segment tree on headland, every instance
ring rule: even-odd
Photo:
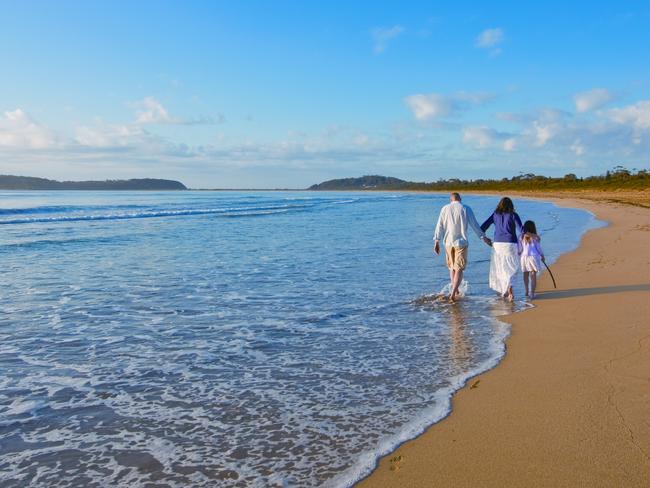
[[[494,180],[483,179],[469,180],[462,180],[457,178],[445,179],[429,182],[413,182],[375,175],[356,178],[335,179],[311,186],[309,190],[408,190],[431,191],[451,191],[458,190],[493,191],[580,190],[643,189],[650,188],[650,174],[647,169],[636,170],[629,170],[622,166],[617,165],[603,175],[580,178],[572,173],[567,174],[562,177],[548,177],[531,173],[521,173],[516,176]]]

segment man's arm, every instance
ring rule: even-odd
[[[433,238],[435,242],[434,247],[435,254],[439,254],[440,251],[439,242],[441,238],[444,234],[445,229],[444,222],[446,214],[445,209],[447,208],[443,208],[440,213],[438,219],[435,229]]]
[[[434,233],[433,239],[439,242],[444,235],[445,227],[444,222],[446,214],[444,207],[440,213],[437,222]]]
[[[479,238],[479,239],[483,240],[486,244],[491,245],[491,241],[485,234],[483,230],[479,225],[471,208],[466,206],[467,212],[467,219],[469,225]]]

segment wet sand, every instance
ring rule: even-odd
[[[554,194],[542,199],[555,201],[558,205],[585,208],[610,225],[586,233],[577,250],[562,256],[552,267],[559,289],[554,290],[548,272],[539,279],[537,307],[503,318],[513,326],[505,358],[496,368],[471,380],[453,398],[451,415],[382,459],[373,474],[359,483],[359,487],[639,487],[650,487],[650,208],[644,205],[647,194],[628,195],[625,200],[638,205],[620,204],[596,191],[595,195],[581,194],[580,199]]]

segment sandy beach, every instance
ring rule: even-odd
[[[359,483],[358,487],[428,487],[432,486],[475,487],[521,486],[525,487],[650,487],[650,253],[650,211],[647,192],[608,196],[595,192],[576,199],[564,194],[543,196],[561,205],[587,209],[610,225],[586,233],[578,250],[562,256],[552,267],[559,287],[554,291],[548,272],[541,276],[535,308],[502,318],[512,325],[505,358],[496,368],[473,379],[453,397],[451,415],[381,460],[373,474]]]

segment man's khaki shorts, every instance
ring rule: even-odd
[[[467,246],[463,247],[457,247],[445,248],[445,255],[447,267],[452,270],[458,271],[459,270],[464,270],[466,266],[468,254],[468,247]]]

